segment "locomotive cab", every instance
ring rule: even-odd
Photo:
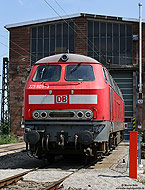
[[[68,154],[77,154],[96,155],[100,152],[106,152],[115,142],[120,141],[123,137],[123,133],[124,127],[123,123],[124,117],[124,107],[123,98],[118,87],[104,66],[96,60],[86,56],[75,54],[59,54],[44,58],[36,62],[33,66],[25,88],[25,108],[24,106],[25,131],[24,136],[27,149],[31,155],[37,156],[38,158],[47,157],[47,158],[61,154],[65,155]]]

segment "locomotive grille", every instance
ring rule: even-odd
[[[67,118],[65,117],[69,118],[67,117],[71,118],[74,117],[75,114],[72,112],[50,112],[49,115],[50,117],[55,118]]]

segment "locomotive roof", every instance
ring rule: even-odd
[[[94,59],[87,56],[82,55],[78,54],[74,54],[67,53],[63,54],[58,54],[43,58],[37,61],[36,64],[41,63],[57,62],[84,62],[95,63],[99,63],[98,61]],[[67,59],[64,59],[65,58]]]

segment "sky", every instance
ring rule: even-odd
[[[133,18],[138,19],[139,15],[139,10],[138,3],[143,3],[142,10],[142,18],[145,19],[145,2],[137,0],[5,0],[0,0],[1,4],[0,15],[0,76],[2,73],[2,63],[3,57],[8,57],[9,55],[9,33],[4,27],[5,25],[17,23],[22,22],[48,18],[66,15],[78,13],[86,13],[102,15],[121,17]],[[46,1],[50,4],[52,8],[50,8],[46,2]],[[1,88],[1,76],[0,78],[0,90]],[[64,11],[58,6],[58,4],[62,7]]]

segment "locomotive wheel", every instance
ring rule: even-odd
[[[109,139],[109,150],[112,150],[113,146],[113,138],[112,134],[110,134]]]
[[[86,156],[84,156],[84,162],[85,164],[89,164],[93,161],[94,157]]]
[[[106,142],[106,149],[105,154],[108,154],[109,152],[109,144],[110,143]]]
[[[124,139],[124,131],[119,132],[121,133],[121,141],[125,140]]]

